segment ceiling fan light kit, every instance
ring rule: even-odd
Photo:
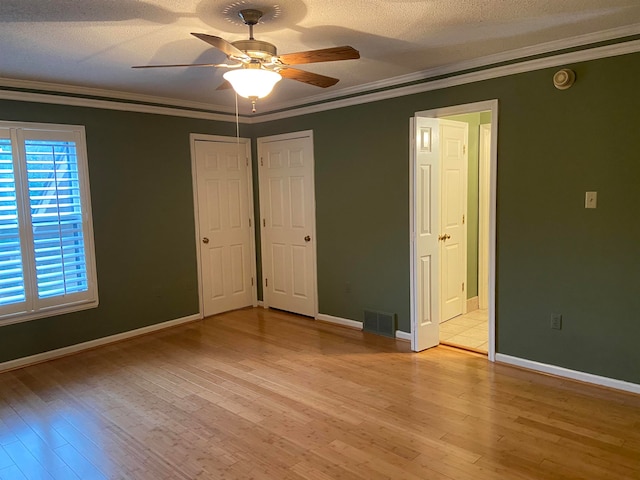
[[[200,33],[191,34],[226,54],[229,60],[237,63],[229,64],[190,64],[137,66],[132,68],[180,67],[195,66],[210,66],[232,69],[223,75],[224,79],[229,82],[238,95],[251,100],[254,113],[256,100],[267,96],[282,77],[325,88],[337,84],[338,79],[294,68],[291,65],[343,60],[360,58],[359,52],[350,46],[344,46],[286,54],[278,56],[276,46],[270,43],[258,40],[253,37],[253,28],[263,16],[263,12],[255,9],[244,9],[237,14],[250,29],[249,39],[229,42],[219,37]]]
[[[236,93],[240,96],[251,100],[253,105],[253,110],[255,113],[255,101],[260,98],[263,98],[270,94],[275,84],[281,80],[282,76],[275,71],[257,68],[244,68],[227,71],[223,76],[232,86]]]

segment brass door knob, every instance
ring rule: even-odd
[[[310,242],[311,238],[308,234],[307,236],[304,237],[305,242]]]
[[[208,244],[209,242],[209,238],[205,237],[202,239],[203,243]]]

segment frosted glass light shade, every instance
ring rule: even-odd
[[[274,71],[259,69],[251,69],[244,68],[240,69],[227,71],[223,76],[232,86],[238,95],[247,98],[261,98],[265,97],[270,93],[277,82],[281,80],[281,75]]]

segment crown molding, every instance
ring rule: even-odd
[[[321,94],[306,98],[302,101],[283,102],[279,104],[270,106],[269,110],[274,111],[286,110],[305,105],[330,101],[337,98],[357,95],[378,90],[385,90],[415,82],[423,82],[428,79],[486,67],[544,54],[551,56],[556,52],[568,49],[586,46],[636,35],[640,35],[640,24],[631,25],[544,43],[511,50],[466,61],[446,65],[408,74],[385,79],[378,81]],[[267,110],[264,115],[270,114]]]
[[[133,112],[165,115],[217,121],[231,122],[235,123],[236,119],[235,115],[230,114],[214,113],[181,109],[174,106],[159,106],[125,102],[121,102],[114,100],[108,100],[94,99],[56,94],[36,93],[0,89],[0,99],[20,101],[83,107]],[[240,116],[238,120],[240,124],[254,123],[252,119]]]
[[[386,90],[328,102],[314,105],[309,105],[269,114],[261,114],[253,123],[265,122],[314,113],[415,94],[512,75],[563,65],[633,53],[640,51],[640,40],[579,51],[497,67],[465,74],[455,75],[445,78]]]
[[[243,124],[254,124],[408,95],[566,64],[632,53],[640,51],[640,40],[624,41],[590,49],[589,45],[640,35],[640,23],[626,26],[522,48],[409,74],[331,92],[295,101],[266,106],[267,112],[254,116],[239,116],[238,121]],[[94,88],[0,77],[0,99],[24,101],[156,114],[236,123],[235,111],[224,106]],[[586,48],[567,53],[553,53],[580,47]],[[525,58],[547,55],[530,61]],[[457,73],[475,70],[469,73]],[[493,67],[505,63],[510,64]]]
[[[209,113],[215,113],[235,115],[234,108],[220,105],[163,97],[112,90],[64,84],[0,77],[0,88],[8,88],[37,93],[66,94],[92,99],[110,101],[116,101],[121,100],[125,103],[133,102],[153,106],[175,107],[187,110],[202,111]]]

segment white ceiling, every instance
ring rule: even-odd
[[[224,55],[189,33],[198,32],[219,36],[231,42],[247,38],[248,30],[236,15],[242,8],[257,8],[266,12],[262,23],[255,27],[255,38],[274,43],[280,54],[349,44],[360,51],[361,59],[299,66],[303,69],[339,78],[340,82],[327,90],[286,79],[280,82],[269,97],[258,102],[258,109],[263,112],[332,94],[336,95],[367,84],[513,50],[612,29],[629,28],[621,31],[640,33],[640,0],[283,0],[276,3],[259,0],[3,0],[0,4],[0,77],[86,87],[161,98],[170,103],[183,103],[226,112],[233,111],[235,102],[232,90],[215,90],[222,81],[222,70],[213,68],[131,69],[132,65],[168,63],[217,63],[225,60]],[[241,98],[241,113],[248,112],[248,101]]]

